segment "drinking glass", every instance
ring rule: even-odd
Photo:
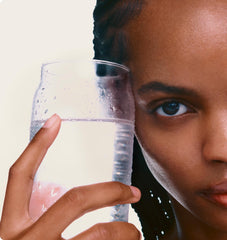
[[[99,182],[114,181],[119,181],[130,186],[131,180],[133,143],[134,131],[134,105],[129,76],[129,71],[127,67],[112,62],[97,60],[79,61],[69,61],[49,63],[42,66],[41,73],[41,82],[34,96],[30,132],[30,141],[49,117],[56,113],[62,118],[62,125],[58,136],[46,155],[41,164],[35,177],[30,204],[30,214],[34,220],[42,214],[60,197],[69,189],[75,187]],[[74,233],[78,233],[98,222],[113,221],[127,221],[129,205],[125,204],[99,210],[90,213],[75,221],[73,229]]]

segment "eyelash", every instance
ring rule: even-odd
[[[173,99],[169,99],[171,100],[166,100],[164,101],[160,104],[155,104],[156,106],[152,108],[149,112],[151,114],[155,114],[162,117],[167,118],[174,118],[179,117],[187,113],[192,112],[193,112],[193,109],[186,104],[181,101]],[[164,112],[164,107],[167,107],[168,103],[169,104],[176,107],[177,108],[175,113],[172,114]],[[153,105],[152,103],[148,105]]]

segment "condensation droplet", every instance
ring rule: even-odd
[[[42,187],[39,181],[38,184],[38,188],[39,190],[43,188]]]
[[[51,196],[53,197],[57,195],[57,193],[55,189],[52,189],[51,192]]]
[[[47,206],[46,208],[44,204],[42,204],[42,210],[41,208],[42,213],[46,212],[47,210]]]

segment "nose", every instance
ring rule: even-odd
[[[203,142],[202,151],[203,157],[206,161],[220,163],[227,163],[227,112],[226,112],[220,116],[220,115],[216,114],[215,117],[209,118],[202,127],[203,131]]]

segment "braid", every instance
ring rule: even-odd
[[[94,44],[95,58],[98,59],[109,60],[121,63],[127,60],[127,38],[125,33],[122,28],[131,18],[136,16],[140,12],[143,0],[132,0],[128,1],[116,0],[98,0],[93,14],[94,20],[94,38],[93,42]]]
[[[98,0],[93,14],[94,18],[94,37],[93,44],[94,42],[95,59],[99,59],[112,61],[120,63],[124,63],[128,59],[127,50],[127,36],[123,29],[124,25],[131,19],[137,16],[140,12],[144,3],[144,0]],[[142,195],[141,200],[137,203],[132,205],[140,219],[145,239],[150,240],[157,240],[163,236],[174,224],[174,217],[170,201],[167,193],[152,175],[146,164],[136,139],[134,144],[133,163],[132,184],[140,188]]]
[[[164,188],[161,186],[153,176],[148,168],[143,156],[136,138],[134,140],[133,163],[132,184],[140,189],[142,194],[141,199],[139,202],[132,205],[135,210],[139,216],[142,227],[143,232],[145,239],[150,240],[156,240],[160,239],[170,230],[173,225],[175,221],[173,212],[170,200],[168,195]]]

